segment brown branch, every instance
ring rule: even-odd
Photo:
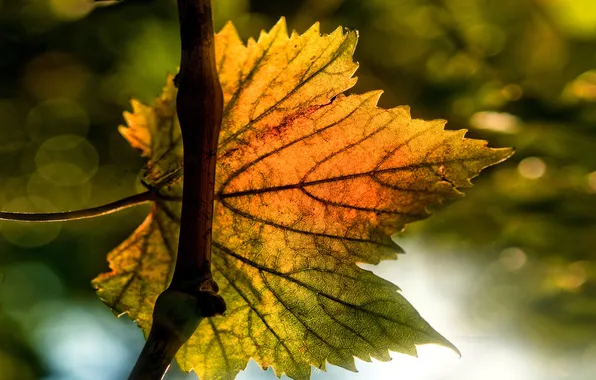
[[[180,348],[191,336],[203,318],[201,305],[210,295],[206,293],[204,298],[173,290],[167,289],[157,299],[153,314],[153,323],[149,335],[141,353],[130,375],[129,380],[161,380],[167,371],[172,360]]]
[[[179,348],[189,339],[203,318],[223,314],[226,302],[217,294],[218,288],[212,278],[211,267],[211,232],[212,226],[217,143],[223,114],[223,96],[216,69],[215,60],[214,33],[210,0],[178,0],[182,54],[181,58],[180,71],[175,80],[178,89],[177,110],[184,146],[184,177],[181,222],[177,260],[170,286],[159,296],[154,309],[152,327],[144,348],[128,380],[146,380],[161,379]]]
[[[211,235],[215,178],[216,151],[223,111],[223,96],[217,73],[215,61],[214,33],[210,0],[178,0],[182,52],[180,68],[176,81],[178,87],[177,110],[182,133],[184,149],[184,171],[183,200],[178,255],[171,287],[176,288],[185,287],[187,282],[193,282],[200,278],[206,280],[211,279]]]
[[[6,220],[28,222],[53,222],[77,220],[106,215],[134,206],[144,203],[151,202],[156,200],[156,195],[151,190],[131,196],[127,197],[105,205],[86,209],[70,211],[50,213],[36,213],[14,212],[6,212],[0,211],[0,220]]]

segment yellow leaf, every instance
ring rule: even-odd
[[[233,379],[252,357],[264,368],[272,366],[278,376],[284,373],[295,379],[309,379],[312,365],[324,369],[326,362],[355,371],[354,358],[390,360],[388,350],[416,355],[416,345],[435,343],[456,349],[419,316],[394,285],[355,265],[395,258],[400,249],[389,237],[408,223],[428,216],[427,207],[462,194],[455,188],[464,186],[485,167],[507,159],[511,150],[486,148],[486,142],[464,138],[465,131],[444,131],[444,121],[411,120],[407,106],[386,110],[376,106],[380,92],[346,96],[341,93],[355,84],[353,54],[358,34],[340,29],[321,37],[317,24],[302,35],[288,36],[283,18],[271,31],[244,45],[230,23],[216,37],[217,64],[226,104],[219,144],[215,195],[213,235],[213,272],[229,308],[224,317],[206,318],[176,357],[183,370],[195,370],[202,380]],[[144,181],[164,196],[133,235],[108,255],[112,271],[93,280],[101,299],[119,313],[127,313],[148,334],[155,298],[169,283],[177,246],[182,176],[182,149],[179,126],[175,113],[175,90],[170,77],[163,94],[152,108],[133,101],[133,114],[125,114],[128,125],[120,131],[148,160]]]

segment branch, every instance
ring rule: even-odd
[[[212,227],[217,144],[223,115],[223,96],[216,69],[215,60],[214,33],[210,0],[178,0],[182,54],[181,58],[180,71],[175,80],[178,89],[177,100],[177,112],[181,128],[184,150],[184,175],[182,205],[179,241],[176,264],[170,286],[158,297],[153,313],[153,322],[147,341],[128,380],[157,380],[162,378],[178,350],[192,335],[203,318],[223,314],[226,307],[223,298],[217,294],[218,287],[212,278],[211,267],[211,231]]]
[[[107,6],[115,4],[120,2],[123,0],[93,0],[94,3],[98,6]]]
[[[33,213],[11,212],[4,212],[0,211],[0,220],[6,220],[28,222],[53,222],[77,220],[106,215],[134,206],[144,203],[151,202],[156,200],[156,196],[151,190],[131,196],[127,197],[111,203],[97,207],[80,210],[50,213]]]
[[[186,290],[186,283],[193,282],[195,287],[192,291],[197,291],[196,283],[199,278],[203,283],[211,279],[211,230],[212,226],[217,144],[223,115],[223,95],[218,77],[215,61],[214,33],[210,0],[178,0],[182,50],[180,71],[175,80],[178,87],[177,102],[177,110],[184,146],[184,170],[183,199],[178,254],[171,287]]]

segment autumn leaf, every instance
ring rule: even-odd
[[[224,317],[206,318],[175,358],[184,370],[194,369],[202,380],[233,379],[252,357],[264,368],[272,366],[278,376],[284,373],[295,379],[309,379],[312,365],[324,369],[326,362],[355,371],[354,358],[390,360],[388,350],[416,355],[416,345],[434,343],[456,348],[429,325],[400,294],[398,287],[359,267],[357,263],[376,264],[385,259],[395,259],[400,248],[389,238],[407,223],[428,217],[427,207],[462,194],[455,188],[471,185],[469,181],[482,169],[508,158],[511,150],[486,148],[486,142],[464,138],[465,131],[444,131],[444,121],[411,120],[407,107],[384,109],[376,107],[381,91],[348,96],[341,94],[355,84],[353,55],[358,33],[339,29],[328,35],[320,35],[317,24],[302,35],[288,36],[283,18],[271,31],[244,45],[230,23],[216,37],[217,64],[225,100],[224,118],[219,143],[214,212],[212,267],[228,309]],[[124,114],[128,125],[119,130],[148,161],[144,182],[162,195],[143,224],[129,238],[108,255],[112,271],[93,280],[101,299],[118,313],[126,313],[148,334],[153,306],[157,295],[167,286],[172,274],[177,245],[183,172],[181,135],[175,112],[175,89],[169,77],[164,92],[152,107],[133,101],[133,113]]]

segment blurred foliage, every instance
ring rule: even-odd
[[[361,66],[355,93],[378,88],[386,89],[380,105],[409,104],[415,117],[449,119],[449,129],[470,128],[469,136],[489,139],[493,146],[515,146],[518,154],[477,180],[465,200],[455,202],[429,220],[412,226],[404,235],[419,236],[449,251],[474,252],[468,259],[485,268],[468,306],[487,329],[501,327],[547,350],[593,356],[596,338],[596,73],[596,4],[591,0],[299,0],[279,2],[264,0],[213,0],[218,28],[231,18],[245,38],[269,27],[284,14],[291,28],[303,31],[316,20],[327,33],[340,24],[360,31],[361,39],[355,55]],[[95,7],[87,0],[0,0],[0,207],[5,210],[48,211],[87,207],[115,200],[136,191],[138,172],[143,163],[116,131],[131,96],[150,101],[160,90],[166,73],[175,71],[178,62],[177,17],[174,0],[126,0],[114,6]],[[49,364],[34,358],[42,353],[34,336],[47,317],[44,302],[66,306],[94,296],[88,280],[106,269],[105,254],[137,226],[148,209],[137,209],[95,220],[47,225],[0,223],[0,329],[0,380],[38,378]],[[17,366],[21,369],[18,374],[5,369]]]

